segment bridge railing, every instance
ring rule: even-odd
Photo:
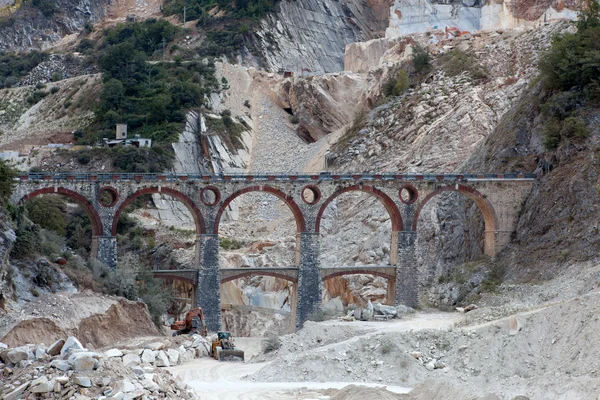
[[[377,174],[367,173],[342,173],[328,172],[275,174],[258,172],[254,173],[198,174],[171,174],[149,173],[98,173],[90,172],[86,173],[72,172],[32,172],[16,177],[18,181],[34,180],[61,181],[97,181],[101,182],[122,181],[191,181],[218,182],[231,181],[235,182],[244,181],[299,181],[303,182],[318,181],[419,181],[440,182],[447,181],[458,182],[462,181],[517,180],[534,180],[538,178],[536,174],[518,172],[501,174],[408,174],[398,173],[394,174],[388,173]]]

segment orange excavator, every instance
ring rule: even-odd
[[[187,334],[191,335],[197,333],[204,337],[208,334],[206,325],[204,320],[204,316],[202,308],[198,307],[192,309],[186,313],[185,320],[179,321],[174,322],[171,326],[171,330],[174,330],[173,336],[175,336],[183,334]]]

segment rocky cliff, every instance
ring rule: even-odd
[[[383,36],[385,30],[388,26],[390,0],[370,0],[366,1],[350,0],[322,0],[285,0],[280,3],[280,8],[278,12],[267,17],[262,23],[255,42],[260,57],[264,58],[264,66],[273,71],[291,71],[299,75],[307,74],[309,75],[343,70],[344,45]]]
[[[6,11],[3,17],[5,21],[0,29],[0,51],[19,51],[35,49],[46,49],[67,35],[80,32],[84,27],[86,21],[97,22],[105,16],[109,0],[54,0],[54,12],[44,11],[28,3],[16,0],[9,0],[5,7]]]

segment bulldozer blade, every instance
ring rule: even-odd
[[[240,350],[221,350],[218,355],[219,355],[219,361],[244,361],[244,352]]]

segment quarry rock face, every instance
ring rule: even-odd
[[[35,49],[45,49],[68,34],[75,33],[82,30],[86,21],[96,22],[105,16],[107,5],[111,2],[104,0],[55,0],[55,8],[61,11],[45,17],[38,8],[22,6],[13,12],[14,23],[0,29],[0,51],[19,51]]]
[[[326,72],[341,71],[343,67],[344,48],[345,44],[381,37],[388,25],[390,0],[370,0],[366,2],[351,0],[334,1],[330,0],[319,1],[315,0],[285,0],[280,3],[280,10],[274,15],[269,16],[262,24],[262,31],[257,33],[256,46],[262,54],[267,69],[290,71],[300,75],[305,74],[309,75]]]

